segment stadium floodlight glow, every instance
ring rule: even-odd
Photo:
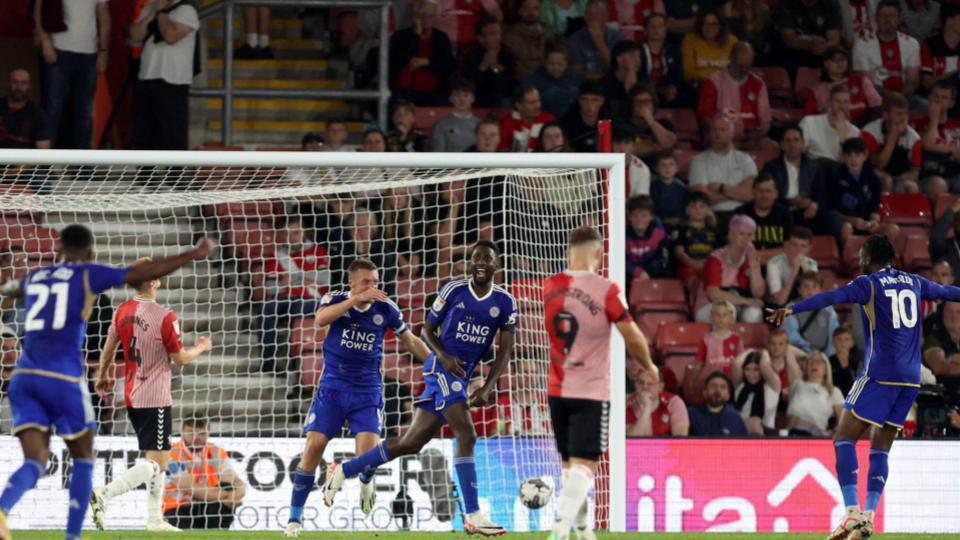
[[[462,272],[456,247],[476,240],[488,219],[503,247],[501,284],[516,296],[515,284],[536,282],[563,268],[566,231],[586,222],[598,226],[608,240],[603,272],[625,290],[625,162],[623,154],[507,153],[349,153],[192,151],[0,150],[0,173],[8,184],[32,186],[33,191],[0,187],[0,211],[21,216],[2,225],[0,240],[28,241],[29,231],[78,222],[92,227],[97,240],[98,263],[128,264],[139,257],[179,252],[203,234],[218,236],[221,249],[212,262],[199,261],[164,280],[158,300],[178,311],[186,343],[201,335],[213,335],[214,355],[174,371],[174,432],[179,430],[179,418],[198,410],[212,418],[212,437],[298,437],[300,423],[289,420],[309,405],[310,392],[287,399],[288,380],[260,374],[259,307],[264,298],[264,260],[284,245],[273,224],[297,217],[310,221],[307,231],[320,237],[333,263],[358,230],[358,208],[367,207],[376,215],[375,233],[425,252],[416,280],[410,280],[400,262],[384,269],[380,279],[404,310],[416,319],[438,289],[409,287],[411,281],[436,285],[451,272]],[[477,462],[494,518],[524,530],[541,517],[506,518],[497,512],[514,512],[519,486],[525,477],[559,478],[559,465],[549,431],[511,427],[498,416],[496,437],[517,442],[516,468],[496,466],[484,471],[484,456],[478,453]],[[610,489],[597,513],[613,532],[626,530],[625,346],[619,333],[612,330],[609,465],[607,478],[598,478],[597,489]],[[534,377],[505,373],[504,389],[546,393],[549,352],[542,314],[542,290],[529,287],[520,300],[521,320],[517,355],[532,355],[537,367]],[[308,388],[317,378],[309,373],[323,357],[315,343],[295,343],[293,338],[315,337],[313,330],[292,324],[278,331],[278,362]],[[385,354],[384,369],[387,376],[416,386],[418,366],[392,349]],[[533,193],[559,210],[565,226],[556,227],[523,212]],[[446,211],[457,205],[459,220],[450,234],[452,249],[443,240]],[[270,492],[276,506],[288,504],[290,483],[286,481]],[[117,393],[120,415],[114,434],[131,434],[122,413],[122,393]],[[58,497],[63,490],[51,483],[30,497]],[[110,293],[114,308],[133,294],[128,287]],[[381,494],[379,505],[388,509],[394,494]],[[324,198],[347,202],[330,212]],[[346,288],[345,279],[328,284],[334,289]],[[527,380],[536,380],[535,388],[516,388]],[[555,502],[537,512],[553,514]],[[35,264],[52,259],[37,255]],[[523,438],[541,439],[530,445]],[[316,495],[308,504],[321,504]],[[469,199],[479,194],[488,200]]]

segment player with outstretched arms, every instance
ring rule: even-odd
[[[792,306],[772,311],[768,321],[779,325],[792,314],[816,310],[840,303],[852,303],[860,306],[867,352],[859,377],[848,394],[834,437],[837,473],[846,509],[844,518],[827,540],[865,539],[873,534],[875,512],[888,476],[888,454],[919,392],[921,372],[922,323],[918,315],[921,300],[960,302],[960,288],[940,285],[917,275],[900,271],[890,267],[898,255],[887,236],[874,235],[864,243],[859,254],[862,275],[843,287],[817,294]],[[872,426],[865,511],[861,512],[858,499],[857,484],[859,469],[855,442]]]
[[[304,430],[307,436],[306,446],[295,475],[290,507],[290,517],[283,537],[299,537],[303,510],[309,495],[315,484],[315,472],[330,440],[337,437],[347,421],[354,436],[357,454],[368,452],[380,443],[384,405],[381,368],[384,336],[389,327],[409,351],[421,361],[426,361],[431,351],[405,324],[400,309],[379,287],[379,269],[370,259],[362,258],[351,263],[348,269],[349,291],[330,292],[322,297],[316,318],[316,325],[326,328],[323,350],[324,364],[319,387],[313,399]],[[374,477],[375,469],[367,469],[361,476],[361,509],[366,514],[372,512],[376,499]]]
[[[600,457],[606,452],[611,381],[610,376],[610,352],[611,325],[615,325],[624,338],[629,355],[656,378],[659,370],[651,361],[647,341],[632,319],[624,294],[617,284],[597,274],[603,255],[603,237],[596,228],[581,227],[572,231],[568,238],[568,269],[550,277],[544,283],[545,324],[550,338],[550,368],[548,382],[548,400],[558,450],[562,460],[562,488],[559,493],[556,523],[550,536],[550,540],[567,540],[573,525],[580,540],[596,539],[587,511],[588,495]]]
[[[346,479],[371,471],[388,462],[406,455],[416,455],[448,422],[457,442],[454,463],[465,508],[464,527],[467,533],[498,537],[507,531],[494,523],[479,510],[478,483],[474,457],[474,448],[477,437],[470,411],[470,406],[482,406],[488,403],[509,360],[515,341],[514,333],[518,315],[515,298],[493,283],[495,272],[500,268],[498,248],[492,241],[480,241],[473,248],[468,268],[471,278],[452,281],[443,286],[427,317],[421,336],[433,352],[424,364],[424,381],[427,389],[416,403],[417,407],[411,426],[402,437],[390,438],[368,452],[342,464],[331,464],[324,492],[326,505],[331,506],[338,491]],[[499,329],[499,348],[485,384],[468,396],[467,391],[471,373],[492,345]]]
[[[9,390],[9,398],[13,414],[13,432],[20,440],[25,460],[23,465],[7,479],[0,500],[0,540],[11,540],[6,519],[12,509],[27,491],[33,488],[46,469],[52,428],[64,439],[72,457],[66,540],[79,540],[84,518],[91,498],[94,461],[93,441],[96,430],[95,416],[88,392],[81,352],[87,323],[99,294],[108,289],[126,284],[134,286],[165,276],[194,260],[205,258],[212,253],[215,244],[209,239],[203,238],[193,250],[133,267],[117,268],[91,263],[94,257],[94,237],[90,230],[80,225],[70,225],[60,232],[60,250],[61,262],[32,271],[20,281],[4,286],[0,293],[6,296],[26,296],[27,314],[22,354],[15,368]]]
[[[146,484],[148,497],[146,530],[152,532],[181,532],[163,519],[162,509],[168,460],[171,448],[170,437],[172,429],[172,376],[171,361],[179,366],[187,365],[203,353],[212,349],[212,341],[202,336],[193,347],[186,349],[182,344],[179,324],[174,311],[157,303],[157,292],[161,285],[160,280],[152,280],[135,286],[136,295],[121,305],[115,312],[101,356],[95,389],[101,397],[113,389],[115,382],[110,372],[118,347],[122,344],[125,363],[125,400],[128,416],[137,434],[139,450],[146,452],[146,461],[129,468],[121,475],[103,488],[94,489],[91,504],[94,523],[99,530],[105,530],[104,521],[110,499]],[[134,267],[150,262],[150,258],[141,258],[130,265]]]

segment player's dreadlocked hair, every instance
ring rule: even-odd
[[[895,248],[889,238],[884,235],[873,235],[863,244],[863,248],[870,259],[871,265],[876,265],[880,267],[884,267],[893,263],[897,256]]]

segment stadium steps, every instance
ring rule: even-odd
[[[271,41],[278,39],[299,39],[303,34],[303,21],[297,18],[272,18],[269,32]],[[220,40],[221,44],[224,35],[225,21],[224,17],[213,17],[206,20],[206,26],[204,36],[208,37],[208,44],[215,39]],[[235,17],[234,22],[234,32],[235,36],[243,34],[243,17]]]
[[[238,346],[225,346],[223,342],[224,338],[230,339],[231,334],[215,334],[214,351],[224,354],[204,355],[197,360],[181,368],[180,374],[184,377],[232,377],[253,374],[260,368],[260,359],[252,355],[258,351],[248,348],[248,354],[236,354]],[[190,346],[196,342],[196,334],[184,334],[182,338],[185,346]],[[237,337],[244,334],[232,334]]]
[[[270,45],[276,59],[281,60],[297,60],[316,59],[320,58],[323,50],[323,43],[319,40],[291,38],[271,38]],[[209,58],[223,58],[223,38],[208,38]],[[245,43],[245,38],[234,38],[234,50]]]

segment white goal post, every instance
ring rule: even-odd
[[[333,194],[345,199],[355,193],[405,187],[412,193],[427,186],[482,177],[516,177],[518,187],[529,178],[547,178],[542,188],[560,205],[571,189],[551,184],[551,178],[597,178],[598,200],[603,200],[600,226],[609,242],[603,272],[626,292],[625,205],[625,162],[623,154],[505,153],[349,153],[196,151],[188,152],[55,150],[0,150],[0,214],[23,214],[55,228],[86,215],[87,225],[97,225],[98,216],[110,215],[114,221],[102,220],[100,232],[124,239],[110,245],[117,251],[109,262],[99,257],[98,262],[129,263],[152,247],[148,236],[161,234],[180,238],[172,243],[181,250],[206,231],[189,226],[197,210],[223,204],[303,200]],[[609,531],[627,531],[625,346],[620,334],[611,329],[611,393],[609,443]],[[213,306],[216,295],[235,294],[222,281],[205,291]],[[168,228],[158,234],[137,221],[141,214],[144,220],[166,220]],[[5,475],[4,460],[19,463],[19,456],[0,457],[0,479]],[[211,273],[182,278],[217,281],[216,271]],[[114,308],[129,295],[127,290],[112,296]],[[186,292],[168,291],[170,297],[188,303]],[[213,185],[203,185],[202,175],[221,178]],[[208,399],[198,390],[193,400],[216,399],[211,388]],[[30,184],[34,188],[25,192],[9,186]],[[6,224],[0,232],[0,247],[6,244],[3,234],[10,230]],[[171,218],[155,218],[157,211],[170,212]],[[185,330],[185,345],[196,336]],[[308,505],[319,504],[319,497],[314,493]],[[546,392],[546,371],[542,372],[542,391]],[[211,318],[219,315],[210,309],[202,315]],[[540,253],[538,246],[528,246],[534,256]],[[416,293],[424,297],[437,291],[427,290]],[[239,403],[217,405],[239,409]],[[174,411],[176,417],[179,404],[175,394]],[[331,283],[332,288],[344,287],[344,283]],[[554,512],[554,504],[540,511]],[[274,404],[272,410],[282,411],[280,404]],[[170,254],[163,248],[153,254]],[[181,282],[172,278],[170,288]],[[219,394],[226,401],[238,399]],[[571,205],[584,203],[572,199]]]

